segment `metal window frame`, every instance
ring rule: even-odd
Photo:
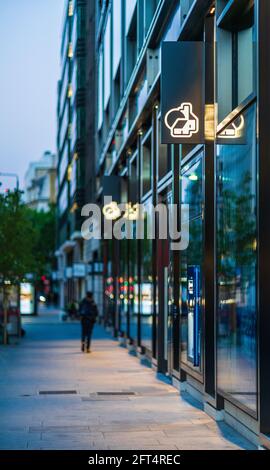
[[[258,410],[260,427],[260,431],[265,434],[270,434],[270,408],[269,404],[270,390],[270,369],[269,365],[270,349],[269,333],[270,329],[269,300],[270,258],[270,249],[269,245],[270,235],[270,214],[269,153],[270,143],[269,120],[270,86],[269,88],[270,74],[270,50],[269,46],[270,34],[269,26],[270,8],[270,4],[269,0],[257,0],[256,5],[258,54],[257,62],[258,104],[258,143],[259,165],[259,202],[258,206],[259,214],[259,242],[258,257],[259,279],[258,287],[259,291],[258,312],[258,343],[259,365],[258,373],[259,383],[258,395],[259,397],[259,406]]]

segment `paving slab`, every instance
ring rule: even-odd
[[[19,344],[0,348],[1,375],[0,380],[0,414],[1,418],[0,449],[67,450],[113,450],[118,449],[143,450],[212,449],[225,450],[254,448],[250,443],[224,423],[216,423],[204,413],[196,401],[180,396],[178,391],[138,360],[109,336],[100,325],[95,328],[91,354],[82,354],[80,350],[80,326],[78,322],[65,323],[61,321],[61,312],[54,310],[42,313],[38,318],[27,318],[24,322],[26,335]],[[40,394],[40,392],[52,392],[48,394]]]

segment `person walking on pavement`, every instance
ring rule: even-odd
[[[83,353],[86,350],[87,353],[91,353],[90,348],[92,334],[93,330],[98,314],[98,309],[96,304],[94,301],[92,292],[87,292],[85,298],[81,301],[79,309],[79,313],[81,318],[82,336],[82,342],[81,349]]]

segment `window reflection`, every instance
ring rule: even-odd
[[[202,189],[203,179],[202,159],[200,155],[198,160],[185,167],[182,172],[181,182],[182,184],[182,204],[189,204],[189,212],[190,242],[187,250],[181,252],[181,263],[180,267],[181,285],[181,361],[191,367],[198,371],[202,371],[202,342],[201,338],[202,324],[202,273],[203,251],[203,231],[202,208],[202,201],[203,193]]]
[[[142,151],[142,185],[143,195],[144,195],[151,190],[151,177],[152,173],[151,162],[151,140],[152,134],[150,133],[146,139],[143,144]]]
[[[127,327],[128,303],[129,290],[128,285],[128,241],[125,239],[120,241],[120,275],[118,279],[118,285],[119,305],[120,325],[120,329],[122,333],[126,335],[128,334]]]
[[[153,296],[153,271],[152,267],[153,253],[153,241],[147,237],[147,231],[152,231],[152,227],[150,225],[152,222],[152,217],[147,217],[149,218],[145,218],[144,240],[142,240],[141,259],[141,302],[140,307],[141,317],[140,315],[141,323],[141,342],[147,349],[152,350],[152,329],[154,301]]]
[[[59,197],[59,201],[58,206],[60,216],[61,215],[64,213],[67,208],[68,204],[68,186],[66,182],[63,188]]]
[[[161,143],[161,119],[159,119],[158,124],[158,146],[159,144],[158,151],[158,177],[160,181],[168,172],[171,168],[170,161],[170,147],[169,150],[167,145]]]
[[[107,108],[108,102],[110,98],[111,90],[111,16],[109,13],[108,17],[105,31],[104,40],[104,104],[104,110]]]
[[[107,258],[107,267],[105,275],[105,295],[104,297],[105,307],[106,323],[112,327],[115,323],[115,284],[113,266],[113,241],[109,239],[107,243],[104,247]]]
[[[122,30],[122,1],[120,0],[113,0],[113,78],[115,78],[121,58],[121,54]]]
[[[126,0],[125,6],[126,16],[125,22],[126,26],[126,34],[128,31],[129,27],[134,11],[136,6],[137,0]]]
[[[138,247],[136,237],[136,224],[134,221],[133,227],[134,235],[133,240],[129,240],[129,297],[130,319],[130,338],[136,341],[137,337],[137,328],[139,305],[139,295],[138,272]]]
[[[256,129],[255,106],[252,106],[244,115],[245,126],[244,135],[238,145],[219,145],[217,160],[217,263],[218,295],[218,323],[217,327],[218,341],[218,388],[255,412],[257,405],[257,358],[256,351],[257,347],[256,330],[257,317],[256,310],[256,266],[257,262],[256,221]]]

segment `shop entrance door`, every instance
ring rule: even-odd
[[[160,370],[170,376],[172,376],[175,368],[175,358],[179,345],[176,338],[179,328],[176,324],[178,317],[176,314],[174,298],[174,281],[175,281],[173,256],[174,254],[170,249],[169,229],[167,240],[158,240],[157,273],[158,271],[158,312],[159,346],[162,358]],[[168,214],[169,207],[172,202],[172,193],[170,192],[164,196],[160,202],[166,205]]]
[[[201,153],[190,160],[183,166],[181,174],[182,196],[182,203],[189,205],[189,244],[186,250],[181,252],[180,259],[181,299],[181,363],[201,374],[203,365],[202,354],[203,350],[202,345],[203,305],[202,301],[203,291],[203,283],[202,270],[204,255],[203,248],[204,244],[203,207],[204,196],[203,187],[203,154]]]
[[[166,274],[164,288],[167,294],[166,311],[166,321],[165,325],[167,330],[167,372],[169,376],[173,376],[174,362],[175,339],[174,330],[175,317],[174,298],[174,270],[173,253],[170,247],[169,228],[168,231],[168,241],[167,245],[168,255],[167,257],[168,261],[168,266],[166,269]],[[170,207],[172,204],[172,192],[168,193],[166,202],[167,206],[167,212],[169,215]]]
[[[171,260],[169,262],[169,266],[167,270],[166,283],[165,287],[167,292],[167,317],[166,321],[167,335],[167,372],[170,377],[173,373],[174,363],[174,315],[173,292],[173,266]],[[170,256],[170,251],[169,254]]]

